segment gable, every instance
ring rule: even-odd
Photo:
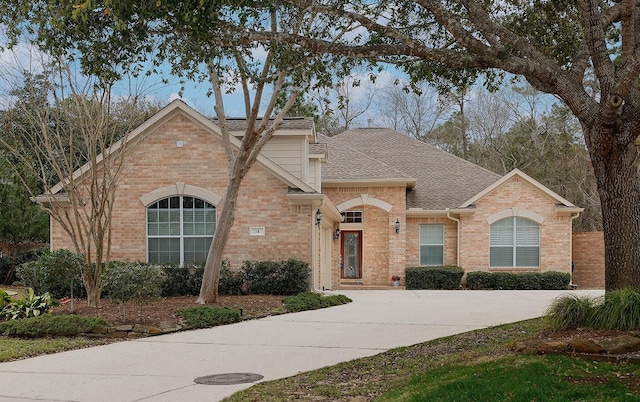
[[[507,187],[513,190],[511,197],[514,201],[519,198],[527,188],[533,191],[532,196],[538,197],[542,197],[552,203],[561,206],[569,208],[578,208],[581,212],[581,209],[537,181],[518,169],[514,169],[500,179],[478,193],[461,205],[460,208],[466,208],[478,203],[484,198],[494,193],[500,189],[505,190]],[[517,186],[518,183],[523,183],[526,187]],[[522,191],[515,189],[522,188]]]
[[[221,130],[213,122],[180,100],[175,100],[131,132],[128,136],[112,145],[105,154],[97,156],[99,166],[104,157],[108,157],[123,147],[127,147],[127,156],[138,147],[147,142],[147,138],[169,130],[177,130],[172,138],[174,151],[167,148],[161,152],[154,155],[165,164],[189,162],[182,158],[176,158],[175,150],[183,148],[195,134],[209,136],[217,141],[218,145],[223,146]],[[264,168],[288,186],[306,192],[316,192],[313,188],[288,171],[261,154],[256,160],[256,164]],[[91,167],[89,163],[74,171],[73,177],[77,180],[81,180],[84,175],[88,174]],[[233,136],[230,139],[233,147],[238,150],[242,142]],[[52,188],[51,194],[55,195],[63,189],[63,185],[60,183]],[[216,163],[223,163],[226,170],[226,156],[216,157]],[[179,121],[179,128],[170,128]]]

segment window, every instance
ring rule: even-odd
[[[440,224],[428,224],[426,225],[420,225],[420,265],[425,266],[444,265],[444,225]]]
[[[490,267],[539,267],[539,225],[535,222],[525,218],[519,217],[509,217],[493,223],[490,227]]]
[[[152,263],[173,263],[181,265],[205,261],[216,229],[216,207],[201,199],[188,196],[173,196],[158,201],[147,208],[147,223],[148,261]]]
[[[344,214],[344,219],[343,223],[363,223],[363,211],[345,211]]]

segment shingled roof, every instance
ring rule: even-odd
[[[377,128],[361,128],[349,130],[333,137],[319,137],[321,142],[328,141],[328,162],[323,168],[323,181],[332,182],[348,179],[359,181],[399,179],[415,179],[415,187],[407,192],[407,208],[421,208],[427,210],[443,210],[447,208],[456,208],[502,177],[499,175],[427,144],[391,129]]]
[[[285,117],[281,124],[279,128],[281,130],[312,130],[314,127],[314,122],[313,118],[309,117]],[[228,126],[231,131],[242,131],[246,130],[247,123],[245,118],[232,118],[228,117],[226,120]],[[217,125],[218,119],[213,117],[212,119]],[[269,120],[273,123],[273,118]]]

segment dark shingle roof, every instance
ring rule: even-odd
[[[328,155],[329,163],[323,166],[322,171],[322,178],[323,182],[327,181],[360,180],[395,180],[412,181],[413,177],[386,164],[377,159],[373,158],[353,147],[347,142],[340,141],[337,137],[330,138],[319,134],[318,138],[320,142],[327,141]]]
[[[321,141],[327,141],[329,149],[328,162],[323,169],[323,180],[352,179],[368,180],[411,177],[416,179],[415,189],[407,192],[407,208],[420,208],[432,210],[442,210],[446,208],[456,208],[502,177],[488,170],[391,129],[372,128],[351,129],[334,137],[322,137]]]
[[[314,122],[313,118],[309,117],[285,117],[279,128],[282,130],[291,129],[312,130],[314,127]],[[244,131],[246,128],[246,118],[230,118],[230,117],[226,119],[228,127],[232,131]],[[211,120],[217,124],[218,120],[216,117]],[[271,118],[270,121],[274,121]]]

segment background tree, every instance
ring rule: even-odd
[[[441,122],[445,115],[451,111],[451,105],[447,98],[441,97],[433,87],[423,84],[413,85],[393,82],[383,86],[380,90],[375,103],[378,118],[374,120],[376,125],[388,127],[425,142],[444,148],[444,143],[437,138],[428,136],[433,132],[435,126]]]
[[[34,243],[46,243],[49,239],[49,220],[47,214],[29,199],[29,193],[25,191],[24,184],[35,190],[37,184],[33,177],[23,173],[16,174],[14,168],[8,165],[7,158],[10,162],[12,158],[0,157],[0,240],[9,246],[11,263],[7,272],[0,280],[6,284],[11,284],[13,280],[19,251],[34,247]],[[27,179],[23,184],[22,179]],[[6,126],[3,122],[0,126]]]
[[[111,86],[95,79],[74,75],[68,63],[58,60],[44,64],[45,70],[37,74],[25,73],[22,83],[6,83],[15,85],[10,93],[13,99],[12,107],[1,113],[5,129],[0,137],[0,143],[5,159],[28,193],[71,238],[76,252],[84,254],[85,263],[82,277],[90,306],[98,307],[101,289],[100,280],[103,264],[109,262],[111,239],[111,215],[115,191],[122,173],[122,164],[127,148],[117,141],[125,138],[131,129],[139,124],[157,109],[144,102],[138,104],[135,99],[111,99]],[[102,158],[110,150],[109,156]]]

